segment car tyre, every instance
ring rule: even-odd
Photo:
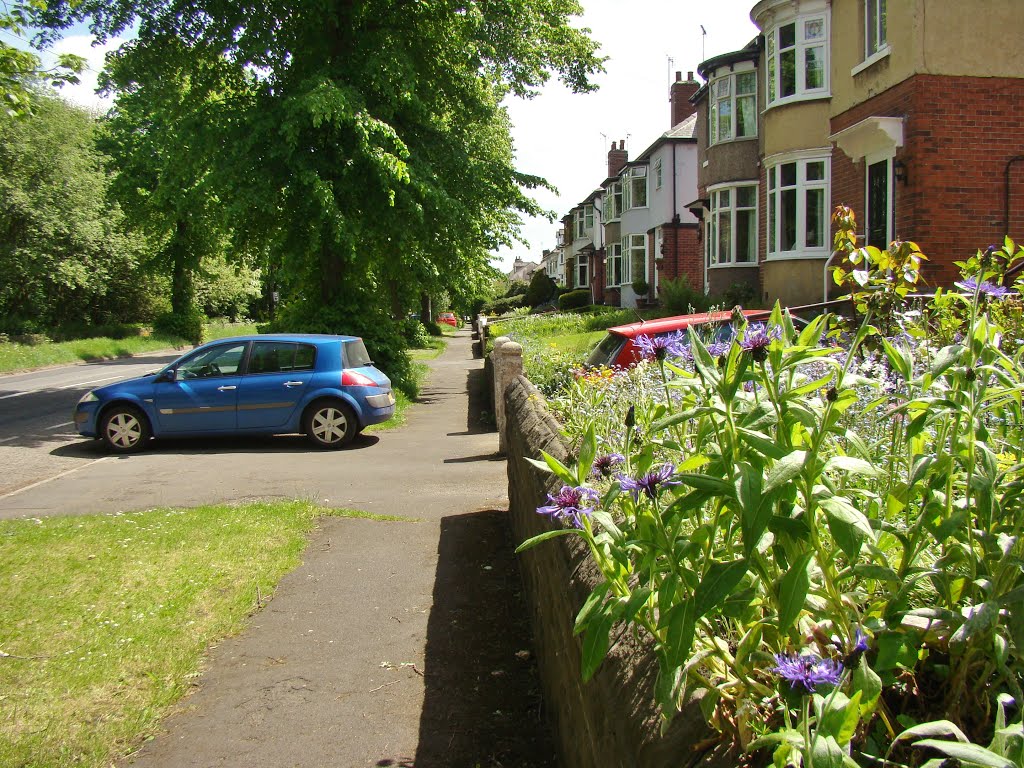
[[[126,454],[141,451],[148,442],[151,435],[151,429],[147,418],[144,413],[135,406],[120,403],[109,408],[101,416],[99,434],[107,449],[113,452]]]
[[[326,449],[340,449],[349,443],[361,429],[354,412],[350,406],[338,400],[321,400],[315,402],[307,409],[304,420],[304,432],[311,442],[318,447]]]

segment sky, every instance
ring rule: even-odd
[[[676,71],[696,74],[698,64],[707,58],[742,48],[758,34],[748,15],[756,0],[582,0],[584,14],[573,26],[588,27],[600,47],[600,55],[608,57],[606,72],[594,78],[599,90],[589,94],[573,94],[554,78],[532,100],[510,99],[506,104],[512,123],[517,169],[546,178],[559,191],[535,190],[532,195],[544,209],[554,211],[559,219],[597,187],[606,177],[606,157],[612,141],[625,140],[631,158],[636,156],[670,128],[668,89]],[[89,35],[72,32],[54,47],[54,51],[80,54],[90,61],[79,85],[61,89],[66,98],[81,105],[104,111],[110,105],[94,93],[104,53],[122,41],[112,40],[102,47],[94,47]],[[505,273],[516,257],[539,262],[544,249],[554,248],[557,224],[540,217],[525,220],[521,233],[529,244],[499,251],[492,262]]]

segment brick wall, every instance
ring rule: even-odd
[[[573,635],[574,618],[601,577],[584,544],[578,536],[561,536],[521,553],[520,563],[533,629],[546,712],[551,720],[563,767],[574,768],[722,768],[739,764],[736,756],[707,751],[709,732],[696,700],[690,700],[663,733],[652,693],[658,668],[650,647],[643,638],[613,627],[612,635],[619,639],[593,678],[584,684],[580,675],[582,636]],[[539,391],[522,376],[506,389],[506,440],[508,463],[510,521],[515,543],[552,529],[553,521],[535,512],[559,486],[554,477],[526,461],[526,457],[540,460],[542,450],[566,464],[573,462],[567,446]]]
[[[698,290],[703,290],[703,254],[698,235],[698,224],[665,224],[662,231],[663,255],[655,262],[659,284],[666,279],[674,279],[684,275],[688,278],[690,286]]]
[[[905,116],[904,145],[895,156],[907,166],[908,182],[895,184],[896,215],[895,230],[897,237],[914,240],[928,257],[923,276],[932,285],[950,285],[960,274],[952,262],[964,259],[991,243],[1001,243],[1004,234],[1024,241],[1024,164],[1015,165],[1010,180],[1011,203],[1010,232],[1004,232],[1005,172],[1008,159],[1024,154],[1024,129],[1019,118],[1024,112],[1024,78],[987,78],[916,75],[831,120],[833,134],[870,116]],[[833,153],[832,174],[833,203],[851,205],[861,222],[864,214],[864,162],[853,163],[841,151]]]

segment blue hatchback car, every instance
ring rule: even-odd
[[[98,388],[81,397],[73,419],[80,435],[101,439],[109,450],[124,454],[142,449],[151,437],[210,435],[304,433],[318,448],[341,448],[366,426],[388,420],[396,408],[390,379],[373,365],[360,338],[348,336],[284,334],[249,336],[218,340],[198,347],[156,373]]]

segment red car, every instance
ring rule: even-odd
[[[447,324],[453,327],[457,327],[457,319],[453,312],[443,312],[438,315],[437,320],[437,324]]]
[[[732,314],[729,310],[662,318],[609,328],[608,334],[591,353],[586,362],[587,367],[627,368],[636,364],[642,358],[634,340],[640,335],[661,336],[680,331],[684,331],[691,326],[709,326],[704,342],[730,341],[734,332],[731,324]],[[769,310],[742,310],[747,320],[767,320],[770,314]]]

